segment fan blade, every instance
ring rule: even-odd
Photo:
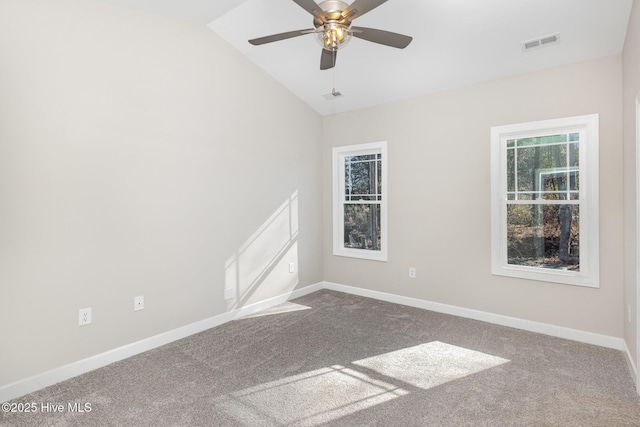
[[[320,69],[322,70],[326,70],[334,67],[335,65],[337,55],[337,51],[331,51],[323,48],[322,50],[321,57]]]
[[[341,21],[346,21],[344,20],[352,21],[358,17],[363,15],[367,13],[387,1],[388,0],[356,0],[342,12],[342,17]]]
[[[400,34],[382,30],[363,27],[351,27],[353,36],[362,39],[372,42],[384,45],[401,49],[405,48],[412,41],[412,37]]]
[[[311,33],[316,31],[312,29],[306,29],[302,30],[291,31],[283,33],[275,34],[254,39],[248,41],[253,45],[260,45],[273,42],[291,38]]]
[[[324,22],[328,19],[327,15],[325,13],[314,0],[292,0],[297,4],[311,14],[316,18]]]

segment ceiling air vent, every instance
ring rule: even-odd
[[[559,32],[554,34],[548,35],[531,40],[525,41],[521,43],[523,52],[525,52],[547,46],[550,46],[559,43],[560,39],[559,36]]]

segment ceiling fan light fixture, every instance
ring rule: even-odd
[[[252,39],[248,42],[255,46],[314,33],[317,41],[322,48],[320,63],[320,70],[326,70],[335,67],[337,51],[347,45],[353,37],[379,44],[396,48],[403,49],[411,42],[412,38],[404,35],[374,28],[358,27],[351,27],[353,20],[365,14],[386,2],[388,0],[353,0],[350,5],[340,0],[325,0],[318,4],[315,0],[292,0],[314,17],[313,22],[314,28],[290,31]]]
[[[352,31],[345,25],[334,22],[329,22],[316,28],[315,33],[317,42],[325,49],[331,51],[335,51],[347,45],[352,38]]]

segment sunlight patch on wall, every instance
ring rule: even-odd
[[[256,299],[265,298],[294,289],[298,282],[298,256],[297,239],[299,231],[298,226],[298,195],[297,190],[280,205],[270,217],[251,235],[225,263],[225,290],[233,289],[235,297],[233,306],[239,307],[245,304],[252,296]],[[295,273],[289,273],[288,266],[291,261],[296,265]],[[266,287],[261,295],[255,295],[262,287]]]
[[[214,405],[242,424],[249,424],[256,419],[267,419],[277,425],[316,426],[401,397],[416,391],[432,388],[509,362],[509,360],[440,342],[431,342],[355,361],[346,366],[335,365],[265,383],[223,396],[215,401]]]

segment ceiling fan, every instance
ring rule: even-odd
[[[379,6],[388,0],[354,0],[351,6],[340,0],[325,0],[318,4],[313,0],[292,0],[297,4],[314,16],[313,24],[315,28],[291,31],[248,40],[252,45],[260,45],[308,34],[315,34],[318,41],[322,46],[320,69],[325,70],[335,67],[337,50],[345,46],[353,37],[388,46],[403,49],[412,41],[412,37],[383,30],[363,27],[351,26],[352,21]]]

